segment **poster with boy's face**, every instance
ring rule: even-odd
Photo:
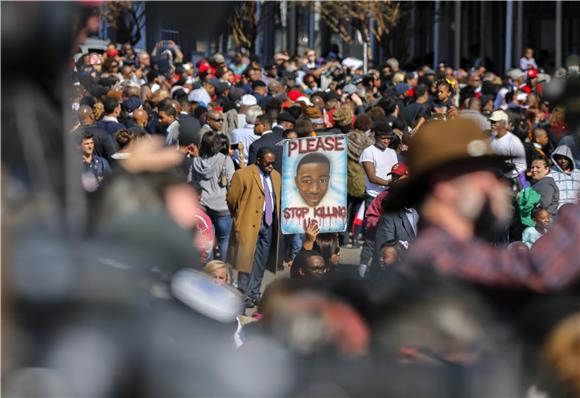
[[[284,141],[282,171],[281,226],[283,234],[290,234],[303,233],[311,220],[315,220],[318,224],[321,233],[334,232],[342,232],[346,230],[347,218],[347,137],[343,135],[308,137]]]

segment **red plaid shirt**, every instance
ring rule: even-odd
[[[551,230],[537,241],[528,256],[515,253],[504,247],[495,247],[484,241],[476,239],[468,242],[459,241],[441,229],[433,226],[429,227],[420,233],[417,240],[412,244],[407,254],[403,272],[415,274],[427,267],[433,268],[437,274],[455,277],[483,285],[510,287],[521,287],[540,292],[561,290],[580,280],[580,207],[576,205],[561,209],[558,221]]]

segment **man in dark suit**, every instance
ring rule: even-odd
[[[256,124],[261,123],[263,124],[265,129],[260,138],[252,143],[249,148],[248,159],[248,164],[255,164],[258,151],[263,147],[268,147],[272,148],[276,157],[276,162],[274,165],[274,169],[280,173],[282,172],[282,155],[283,147],[277,144],[284,140],[283,133],[286,129],[293,129],[296,120],[289,112],[282,112],[278,117],[278,124],[272,128],[272,121],[266,116],[261,116],[256,119]]]
[[[234,222],[233,223],[228,254],[229,262],[238,270],[238,288],[242,290],[245,295],[245,304],[247,308],[255,306],[260,296],[260,289],[265,269],[269,268],[272,272],[276,272],[278,253],[278,224],[280,212],[281,184],[281,175],[274,169],[275,155],[272,149],[267,147],[262,147],[257,155],[257,164],[239,169],[234,175],[227,196],[227,204]]]
[[[85,105],[81,105],[77,114],[80,124],[72,133],[80,143],[82,137],[88,134],[92,135],[94,143],[94,153],[110,162],[111,161],[111,157],[117,150],[116,144],[111,136],[104,130],[96,126],[95,121],[94,114],[90,106]]]
[[[116,99],[112,97],[108,97],[103,101],[105,116],[95,124],[96,126],[104,130],[112,137],[118,130],[127,128],[126,126],[118,122],[118,118],[121,112],[121,107],[120,102]]]

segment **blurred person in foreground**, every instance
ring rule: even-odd
[[[570,397],[580,397],[580,312],[576,312],[561,320],[552,330],[544,345],[542,352],[543,365],[545,373],[554,380],[549,389],[549,396]]]
[[[555,291],[567,288],[580,279],[580,265],[577,254],[577,243],[580,239],[580,213],[576,207],[564,209],[552,230],[536,242],[528,258],[519,258],[505,248],[494,247],[489,242],[497,233],[505,230],[509,223],[511,194],[509,185],[501,177],[505,169],[506,156],[495,155],[487,137],[473,121],[460,118],[452,121],[434,121],[427,124],[417,133],[410,147],[408,162],[411,177],[405,183],[393,187],[384,208],[390,211],[416,205],[422,220],[422,227],[415,242],[407,253],[405,266],[402,271],[412,274],[423,273],[430,269],[436,273],[469,281],[478,284],[499,287],[517,287],[539,292]],[[445,147],[436,144],[443,139],[446,143]]]

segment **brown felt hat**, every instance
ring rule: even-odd
[[[467,173],[476,169],[495,168],[502,171],[510,168],[506,163],[509,157],[497,155],[491,146],[489,136],[481,130],[475,122],[467,118],[460,118],[447,121],[436,120],[426,123],[413,138],[409,146],[407,161],[410,177],[405,181],[393,186],[385,204],[388,210],[394,210],[415,205],[429,189],[429,180],[435,173],[444,169],[454,171],[458,174]]]

